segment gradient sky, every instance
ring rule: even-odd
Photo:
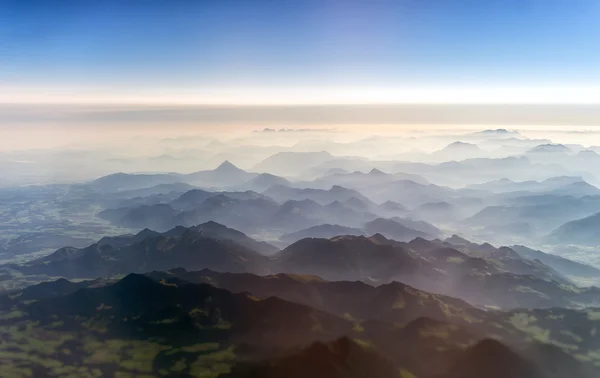
[[[485,99],[501,102],[515,100],[525,102],[541,98],[550,101],[600,101],[600,2],[593,0],[400,0],[396,1],[276,0],[0,0],[0,102],[65,101],[115,99],[134,102],[143,98],[174,101],[225,102],[245,103],[279,101],[286,98],[291,102],[372,102],[460,100]]]

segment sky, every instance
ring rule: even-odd
[[[392,103],[478,103],[600,103],[600,2],[593,0],[400,0],[393,1],[311,0],[0,0],[0,103],[48,103],[281,104]]]

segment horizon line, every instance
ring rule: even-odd
[[[504,87],[344,87],[315,89],[297,88],[208,88],[193,90],[180,88],[149,91],[114,88],[64,88],[60,89],[42,88],[6,88],[0,91],[0,105],[98,105],[147,106],[151,107],[162,106],[269,107],[292,106],[386,106],[409,105],[585,105],[600,105],[600,86],[536,86]]]

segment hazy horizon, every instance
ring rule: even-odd
[[[402,1],[305,1],[292,3],[269,1],[177,1],[177,5],[155,0],[142,2],[64,0],[55,2],[11,0],[0,2],[0,109],[1,151],[82,145],[133,138],[143,130],[144,137],[154,138],[207,133],[214,136],[241,135],[265,128],[328,128],[339,132],[389,134],[433,133],[450,128],[461,130],[504,128],[557,131],[562,126],[581,132],[600,124],[600,54],[595,51],[600,40],[595,32],[600,6],[592,0],[578,0],[573,2],[532,0],[500,2],[460,1],[455,3]],[[594,139],[580,139],[592,145]]]

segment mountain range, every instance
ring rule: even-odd
[[[208,170],[200,171],[188,174],[170,173],[152,174],[137,174],[119,173],[113,174],[99,178],[87,184],[90,188],[110,192],[138,190],[155,186],[160,185],[183,183],[194,185],[200,185],[205,188],[216,187],[224,188],[238,185],[242,185],[246,183],[252,184],[252,180],[256,178],[259,174],[247,172],[237,167],[228,161],[224,161],[219,166],[212,170]]]
[[[352,137],[334,129],[266,129],[218,141],[202,135],[156,141],[156,151],[140,157],[136,148],[117,150],[0,153],[0,166],[7,168],[4,186],[12,186],[15,174],[32,184],[0,189],[0,377],[35,377],[372,378],[592,378],[600,376],[600,285],[600,259],[596,255],[600,217],[600,147],[527,138],[518,132],[501,129],[458,134]],[[570,140],[594,134],[569,132]]]
[[[231,274],[208,271],[191,272],[177,269],[169,272],[152,272],[145,275],[130,274],[119,280],[72,282],[62,280],[32,286],[19,293],[0,297],[3,348],[10,348],[1,358],[15,361],[4,372],[10,375],[30,370],[40,374],[52,375],[74,372],[79,375],[163,375],[245,377],[325,376],[330,377],[389,377],[462,378],[466,377],[557,378],[568,376],[590,378],[596,375],[594,350],[600,346],[596,337],[582,331],[594,326],[592,312],[556,309],[508,312],[486,311],[452,298],[434,295],[398,283],[376,287],[356,282],[327,282],[312,276],[284,275],[262,277],[249,274]],[[574,324],[582,330],[577,333],[562,332]]]
[[[488,244],[475,244],[457,236],[444,240],[428,240],[418,237],[407,243],[396,241],[378,233],[369,237],[348,235],[329,238],[307,238],[297,241],[280,251],[276,247],[253,239],[240,232],[213,222],[187,228],[179,226],[162,233],[146,230],[136,234],[105,238],[85,248],[61,248],[51,255],[20,265],[9,265],[5,269],[7,275],[18,271],[20,275],[90,279],[134,272],[140,273],[152,270],[165,270],[181,267],[192,269],[210,269],[227,272],[244,272],[258,274],[286,273],[315,275],[327,280],[357,280],[377,285],[398,281],[426,290],[460,298],[480,306],[494,306],[502,308],[541,308],[557,306],[578,308],[581,303],[600,304],[600,290],[595,288],[577,288],[567,276],[572,270],[563,273],[564,264],[550,262],[552,267],[539,261],[525,258],[509,247],[496,248]]]

